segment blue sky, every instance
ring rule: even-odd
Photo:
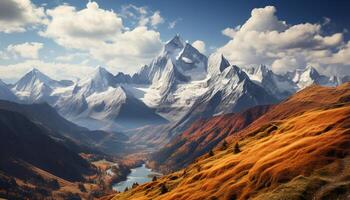
[[[182,37],[188,40],[194,41],[199,39],[205,41],[210,46],[219,46],[228,41],[228,38],[221,34],[221,31],[227,27],[235,26],[244,23],[249,17],[252,9],[272,5],[278,9],[278,16],[282,19],[292,24],[308,22],[315,23],[323,23],[325,17],[332,19],[331,25],[324,31],[331,32],[340,32],[346,29],[350,30],[350,23],[347,19],[349,18],[350,2],[346,1],[323,0],[315,1],[296,0],[290,1],[277,1],[255,0],[243,1],[221,0],[217,1],[209,0],[178,0],[174,1],[154,0],[149,1],[115,0],[95,0],[102,8],[115,10],[116,12],[120,11],[121,6],[131,4],[138,6],[145,6],[153,10],[159,10],[167,22],[159,27],[161,33],[161,38],[166,41],[172,37],[175,33],[180,33]],[[52,1],[42,0],[34,0],[33,2],[39,5],[44,3],[48,3],[47,7],[53,7],[61,4],[65,2],[80,8],[85,8],[87,0],[56,0]],[[175,29],[168,29],[168,23],[176,20],[178,21]],[[346,38],[350,38],[350,34],[346,34]]]
[[[244,1],[235,1],[183,0],[171,1],[155,0],[149,1],[109,0],[96,0],[92,2],[90,11],[94,8],[98,10],[101,21],[105,17],[110,17],[110,23],[102,24],[101,29],[106,38],[98,38],[99,31],[79,25],[89,23],[89,14],[80,16],[79,24],[73,24],[72,20],[60,18],[58,14],[58,7],[64,7],[69,16],[77,16],[81,10],[87,10],[87,0],[55,0],[51,1],[43,0],[8,0],[14,4],[5,4],[1,7],[13,7],[24,2],[31,8],[26,11],[26,16],[32,14],[27,20],[22,17],[11,19],[4,14],[0,15],[0,20],[4,25],[0,29],[0,78],[11,81],[19,77],[21,73],[35,66],[45,72],[58,78],[78,78],[87,74],[90,69],[97,65],[102,65],[114,73],[121,71],[132,73],[144,64],[149,63],[152,58],[158,54],[161,49],[160,44],[171,38],[178,33],[191,43],[198,40],[205,45],[203,52],[208,55],[214,52],[223,53],[230,61],[243,67],[265,64],[271,67],[274,71],[281,73],[308,65],[313,65],[325,74],[349,73],[349,64],[345,61],[348,55],[348,45],[350,25],[348,11],[350,7],[350,1],[304,1],[300,0],[288,1],[264,1],[260,0]],[[267,43],[249,44],[249,38],[242,36],[256,33],[255,28],[251,26],[265,26],[259,29],[261,38],[269,42],[269,35],[279,32],[276,38],[281,38],[279,44]],[[252,16],[252,11],[258,8],[264,9],[259,15],[263,20]],[[248,24],[249,18],[253,25],[249,25],[249,31],[236,26]],[[38,54],[25,55],[32,48]],[[159,18],[153,23],[152,18],[157,12]],[[115,29],[107,28],[111,24],[119,27]],[[268,46],[273,46],[274,50],[268,53]],[[277,25],[284,20],[285,24],[278,28]],[[126,15],[126,11],[133,13],[133,17]],[[60,30],[67,27],[74,31]],[[110,16],[111,9],[116,16]],[[5,30],[7,28],[12,26],[14,30]],[[223,34],[223,30],[228,29],[227,34]],[[141,19],[148,21],[141,24]],[[293,38],[293,34],[301,35]],[[242,48],[244,52],[236,52]],[[123,25],[118,25],[119,19]],[[266,7],[273,6],[273,10]],[[303,54],[299,49],[303,47]],[[286,41],[295,39],[295,42]],[[299,45],[294,47],[291,43]],[[92,37],[87,39],[87,34]],[[245,41],[246,45],[240,46]],[[321,54],[325,59],[320,59]],[[74,73],[80,74],[75,77]],[[139,38],[148,38],[143,40]]]

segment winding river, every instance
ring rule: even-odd
[[[131,188],[134,182],[135,183],[141,184],[143,183],[150,182],[155,174],[159,176],[160,174],[156,172],[154,172],[150,169],[145,166],[145,164],[144,164],[140,167],[139,167],[131,169],[131,173],[128,175],[126,180],[115,184],[112,186],[113,190],[118,191],[124,191],[126,187]]]

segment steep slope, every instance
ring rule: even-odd
[[[14,176],[20,176],[20,174],[16,174],[16,170],[9,166],[18,162],[23,162],[28,163],[53,174],[64,179],[77,181],[82,180],[84,175],[92,174],[94,170],[87,161],[83,159],[77,154],[71,151],[64,146],[56,142],[48,136],[49,134],[45,133],[45,129],[35,124],[19,113],[1,109],[0,112],[0,132],[1,142],[0,146],[1,150],[1,170]]]
[[[350,192],[350,171],[347,166],[350,162],[350,97],[350,82],[335,88],[329,88],[317,86],[309,87],[293,96],[286,101],[274,107],[262,117],[255,121],[247,128],[241,131],[228,141],[229,146],[226,150],[216,149],[212,155],[202,156],[199,160],[183,170],[170,174],[150,183],[145,184],[123,193],[115,195],[114,199],[246,199],[346,199]]]
[[[226,58],[221,54],[217,53],[214,53],[210,55],[208,59],[208,70],[207,70],[209,75],[214,76],[221,73],[222,72],[228,67],[230,66],[230,64]]]
[[[316,109],[320,107],[328,106],[332,106],[338,103],[345,103],[349,101],[350,97],[349,91],[350,89],[350,84],[349,82],[333,88],[334,87],[322,87],[318,85],[312,85],[298,92],[289,98],[274,106],[274,108],[272,109],[245,129],[237,134],[244,136],[258,131],[263,124],[272,126],[271,122],[273,121],[284,120],[294,116],[297,116],[312,109]]]
[[[191,163],[197,158],[208,152],[219,144],[224,145],[223,142],[229,136],[236,133],[244,128],[257,119],[271,108],[271,106],[257,106],[240,113],[235,114],[235,113],[218,116],[204,120],[198,120],[191,125],[191,127],[186,130],[178,136],[177,136],[167,145],[151,155],[149,165],[155,168],[159,171],[167,172],[181,169]]]

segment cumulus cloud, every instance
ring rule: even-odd
[[[161,16],[159,11],[156,11],[151,17],[151,25],[155,27],[159,24],[165,23],[164,22],[164,20],[162,16]]]
[[[206,46],[204,42],[200,40],[197,40],[193,42],[192,45],[194,47],[200,52],[203,54],[206,52]]]
[[[112,11],[107,11],[99,8],[98,4],[95,2],[88,2],[85,9],[77,11],[75,7],[68,5],[62,5],[47,11],[47,13],[50,17],[50,20],[46,29],[46,30],[40,33],[43,36],[54,39],[57,43],[65,47],[72,48],[85,48],[93,45],[97,45],[101,42],[113,39],[116,35],[121,33],[123,28],[122,20],[117,14]]]
[[[11,55],[15,57],[20,57],[24,58],[37,59],[39,56],[39,50],[43,48],[43,43],[31,42],[30,43],[26,42],[26,43],[12,45],[14,44],[12,44],[7,47],[7,52]]]
[[[222,31],[223,34],[231,38],[229,42],[217,50],[222,53],[234,64],[241,65],[242,67],[253,66],[264,64],[271,66],[274,71],[278,73],[283,73],[298,68],[304,67],[308,65],[312,65],[317,68],[322,72],[327,73],[339,73],[339,69],[349,68],[345,62],[337,62],[329,63],[337,56],[346,54],[349,48],[344,41],[342,32],[329,35],[325,35],[322,31],[322,24],[317,24],[305,23],[293,25],[288,24],[284,21],[278,19],[276,15],[276,8],[272,6],[268,6],[263,8],[257,8],[252,10],[250,18],[242,25],[234,28],[227,28]]]
[[[37,26],[46,22],[46,17],[44,12],[44,8],[40,7],[36,7],[30,0],[2,0],[0,3],[0,32],[10,33],[15,32],[23,32],[29,27]]]
[[[124,27],[122,17],[113,11],[105,10],[99,7],[96,2],[89,2],[84,9],[78,10],[74,7],[67,4],[62,5],[47,11],[47,14],[50,18],[47,28],[39,34],[45,37],[52,38],[55,42],[64,47],[78,50],[88,52],[92,58],[107,64],[119,65],[112,67],[128,72],[135,72],[141,65],[146,64],[161,50],[162,45],[159,32],[152,30],[145,26],[137,26],[132,29]],[[147,10],[136,7],[139,13],[147,14]],[[132,12],[128,14],[124,13],[124,15],[133,16]],[[160,23],[157,19],[155,22]]]

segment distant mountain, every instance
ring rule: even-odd
[[[292,72],[288,72],[287,74],[283,75],[279,75],[274,73],[264,65],[261,65],[255,68],[244,69],[244,70],[250,78],[252,80],[257,83],[277,98],[281,100],[286,98],[298,91],[307,87],[313,84],[328,86],[336,86],[344,82],[335,77],[329,77],[319,74],[316,69],[312,67],[308,67],[304,69],[298,69]]]
[[[281,75],[278,75],[274,73],[264,65],[261,65],[255,68],[245,69],[245,71],[251,80],[258,84],[262,87],[268,92],[276,98],[281,100],[286,98],[293,94],[297,91],[301,89],[298,85],[294,82],[289,77]]]
[[[55,88],[62,87],[66,87],[72,85],[72,81],[57,81],[50,78],[41,72],[37,69],[33,68],[31,71],[26,74],[18,81],[14,84],[13,89],[14,92],[21,100],[32,103],[33,102],[53,102],[55,98],[51,94]]]
[[[7,84],[5,84],[1,79],[0,82],[0,99],[5,100],[12,101],[16,101],[18,100],[16,95],[12,92]]]
[[[338,84],[337,80],[333,80],[329,77],[323,76],[325,75],[320,75],[315,68],[311,67],[307,67],[306,69],[301,70],[297,70],[292,74],[294,75],[292,80],[298,85],[299,89],[302,89],[313,84],[323,85],[328,86],[334,86],[338,85]]]
[[[20,113],[33,122],[47,129],[45,132],[50,135],[47,135],[56,140],[59,141],[70,149],[79,152],[92,152],[99,153],[98,150],[102,151],[106,153],[113,153],[111,154],[121,153],[121,150],[125,149],[125,145],[123,143],[126,139],[124,135],[120,133],[116,132],[95,131],[91,131],[86,128],[77,125],[67,120],[59,115],[55,109],[50,106],[46,103],[34,104],[20,104],[12,102],[0,100],[0,109]],[[103,146],[107,142],[116,146],[112,147],[109,145]]]

